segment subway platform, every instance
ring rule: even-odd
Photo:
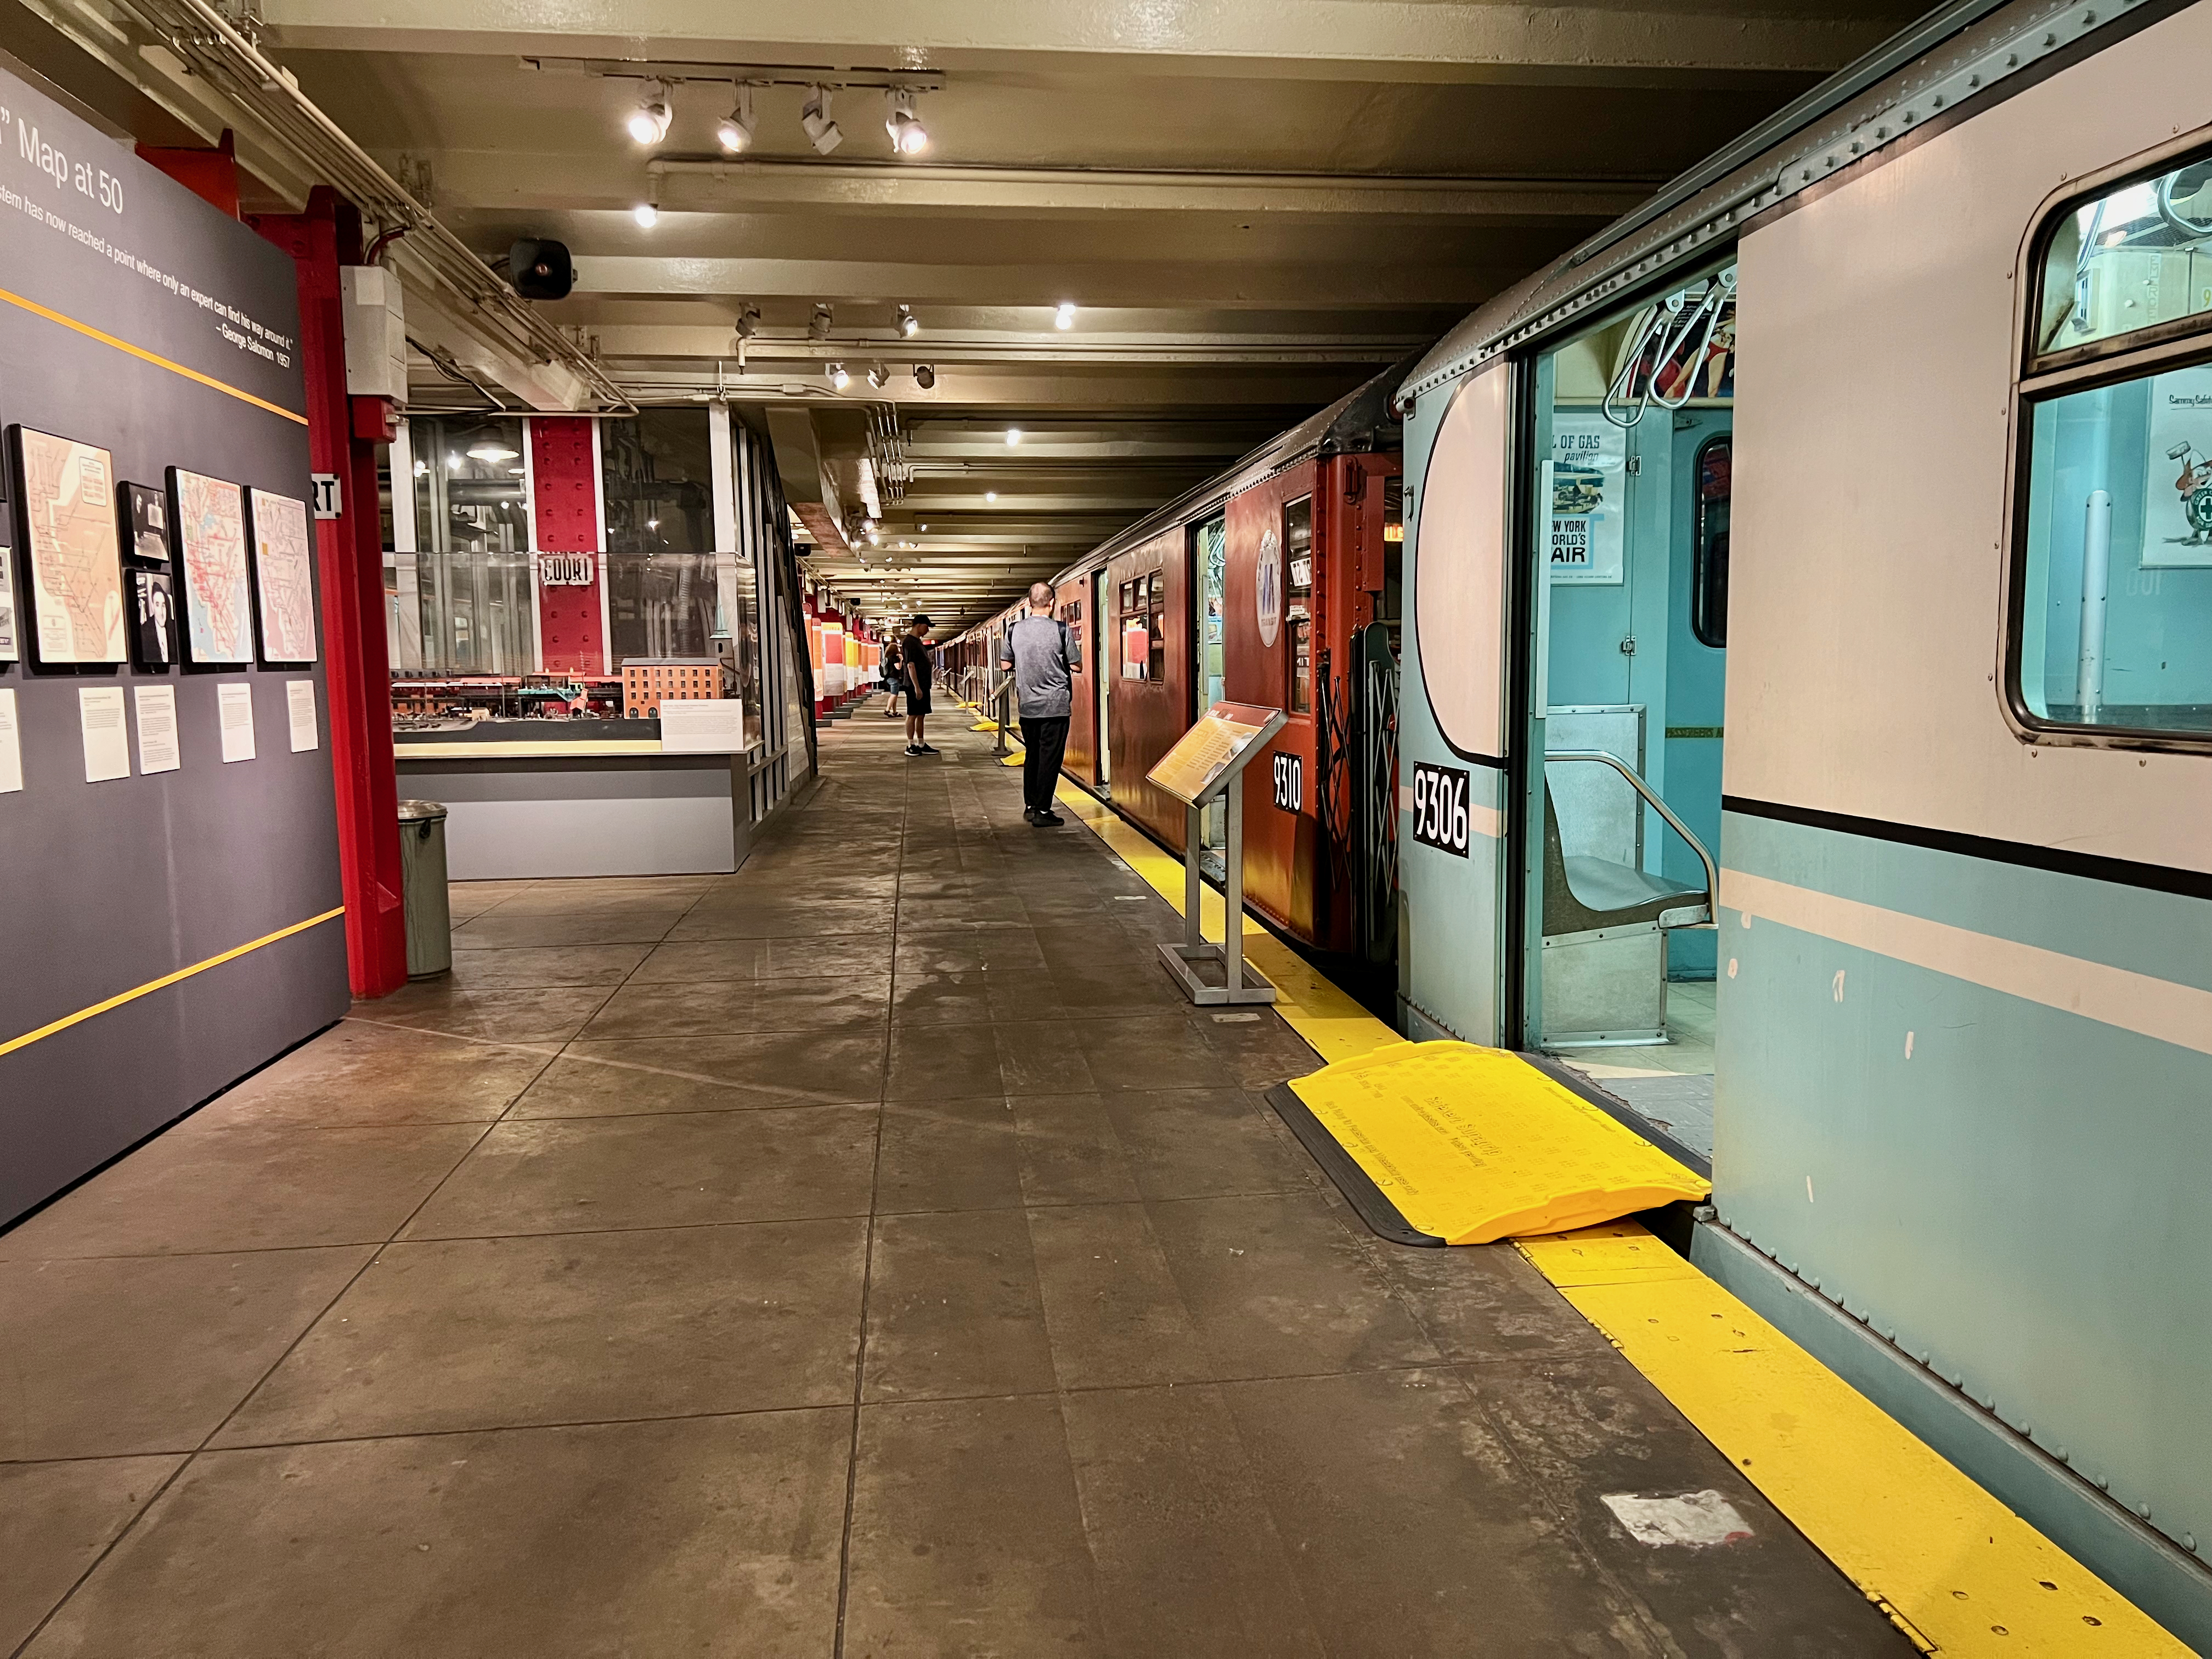
[[[910,758],[873,705],[823,734],[823,777],[733,877],[476,884],[455,889],[454,974],[368,1005],[0,1237],[0,1653],[55,1656],[735,1656],[1843,1655],[1910,1653],[1907,1641],[1510,1247],[1402,1249],[1370,1236],[1261,1099],[1320,1061],[1279,1018],[1188,1007],[1152,955],[1180,919],[1088,829],[1027,825],[1018,779],[955,714],[933,722],[941,757]],[[1710,1547],[1638,1541],[1605,1499],[1718,1492],[1749,1533]]]

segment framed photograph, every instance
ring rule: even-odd
[[[316,661],[319,654],[313,582],[313,548],[307,506],[301,501],[251,489],[246,492],[252,532],[257,605],[262,659],[269,664],[301,665]]]
[[[13,549],[0,546],[0,663],[12,663],[20,659],[15,598],[14,561]]]
[[[125,600],[118,547],[117,504],[112,459],[106,449],[21,426],[11,428],[21,542],[26,556],[30,637],[40,663],[53,665],[121,663],[127,659]]]
[[[173,466],[168,471],[169,503],[176,546],[185,661],[196,665],[251,665],[253,660],[253,632],[243,488],[236,484]]]
[[[125,556],[150,565],[167,567],[171,562],[168,504],[164,492],[144,485],[125,483],[120,486]]]
[[[172,574],[166,570],[131,569],[128,573],[132,604],[131,649],[133,662],[143,670],[165,671],[179,661],[179,641]]]

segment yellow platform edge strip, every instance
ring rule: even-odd
[[[306,427],[307,417],[165,357],[11,291],[0,289],[0,300],[145,362],[233,398]]]
[[[1754,1486],[1923,1651],[1946,1654],[2188,1656],[2190,1650],[1734,1296],[1632,1221],[1517,1243],[1518,1250]],[[1354,1058],[1405,1041],[1247,916],[1243,949],[1281,994],[1276,1010],[1326,1062]],[[1063,779],[1057,799],[1182,914],[1184,866],[1086,791]],[[1223,900],[1206,887],[1201,911],[1209,937],[1219,937]]]
[[[0,1057],[10,1054],[94,1017],[345,914],[341,905],[145,983],[0,1043]]]

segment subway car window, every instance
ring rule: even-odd
[[[2020,701],[2029,716],[2051,725],[2212,737],[2212,365],[2154,371],[2121,383],[2044,398],[2031,404],[2024,554],[2016,657]]]
[[[2151,179],[2127,185],[2065,210],[2051,233],[2045,260],[2033,355],[2039,359],[2212,312],[2212,157],[2201,157]]]
[[[1149,575],[1146,601],[1146,625],[1149,630],[1148,678],[1157,681],[1164,678],[1164,576],[1162,571],[1155,570]]]
[[[1285,623],[1289,646],[1290,686],[1287,707],[1290,712],[1305,714],[1312,709],[1312,638],[1311,598],[1313,586],[1312,498],[1304,497],[1285,505],[1283,541],[1286,581]]]
[[[1732,469],[1732,438],[1723,434],[1707,440],[1698,449],[1695,461],[1695,495],[1692,551],[1692,630],[1698,641],[1713,649],[1725,648],[1729,579],[1729,526]]]

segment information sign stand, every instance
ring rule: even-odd
[[[1276,989],[1250,972],[1243,959],[1242,771],[1286,720],[1282,710],[1224,702],[1212,706],[1147,775],[1147,782],[1184,802],[1186,808],[1184,939],[1158,945],[1163,961],[1194,1003],[1202,1006],[1273,1003]],[[1224,799],[1224,938],[1218,944],[1206,940],[1201,920],[1203,810],[1216,799]],[[1217,986],[1200,975],[1193,964],[1204,962],[1221,963],[1224,981]]]

